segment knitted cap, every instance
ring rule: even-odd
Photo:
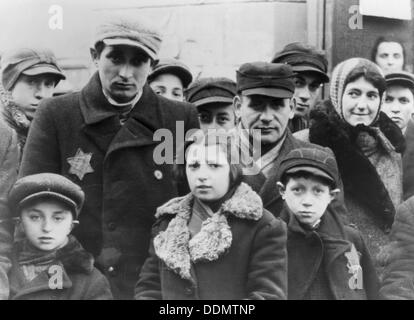
[[[30,201],[43,198],[54,198],[68,205],[72,212],[75,219],[77,219],[84,202],[85,195],[81,188],[66,177],[57,174],[49,173],[42,173],[31,175],[18,179],[10,191],[8,198],[10,208],[14,215],[18,215],[20,208]]]
[[[343,114],[342,99],[346,86],[348,83],[350,73],[357,68],[363,67],[368,71],[373,73],[377,73],[380,77],[384,78],[384,75],[381,69],[374,63],[366,59],[362,58],[351,58],[340,63],[334,68],[331,79],[330,88],[330,99],[334,107],[335,111],[339,114],[342,119],[344,119]],[[373,122],[375,122],[379,115],[380,110],[378,109],[377,115]],[[384,80],[384,87],[385,85],[385,78]]]
[[[162,38],[158,30],[147,22],[140,19],[134,19],[123,16],[110,16],[96,28],[93,45],[95,47],[98,42],[102,41],[107,45],[124,45],[133,46],[139,48],[149,55],[154,60],[155,60],[160,49]]]

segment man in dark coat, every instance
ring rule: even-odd
[[[295,89],[293,79],[294,75],[291,66],[284,64],[255,62],[242,65],[237,72],[237,90],[238,94],[235,98],[234,102],[238,115],[241,119],[241,134],[242,146],[246,146],[243,153],[250,152],[251,158],[243,161],[247,162],[252,159],[256,160],[254,166],[250,165],[251,173],[257,175],[257,170],[264,176],[263,183],[259,193],[263,201],[264,207],[276,216],[278,216],[284,205],[276,186],[277,180],[276,176],[282,159],[293,149],[300,147],[318,147],[318,146],[295,139],[292,135],[288,127],[289,120],[294,116],[293,106],[291,102]]]
[[[71,94],[46,100],[37,111],[28,139],[21,166],[21,176],[42,172],[53,172],[62,174],[81,186],[86,195],[86,201],[81,215],[80,222],[74,233],[84,248],[96,257],[97,265],[109,279],[114,297],[120,299],[130,299],[142,265],[148,253],[150,234],[156,208],[178,194],[172,178],[172,159],[160,159],[159,137],[165,136],[167,148],[177,147],[176,141],[184,140],[184,133],[192,128],[199,128],[196,110],[190,104],[172,101],[156,95],[146,83],[151,64],[155,61],[161,42],[161,37],[153,27],[138,21],[117,17],[100,25],[97,30],[91,54],[98,71],[81,92]],[[165,150],[165,155],[173,155],[177,148]],[[162,134],[153,135],[158,129],[164,129]]]

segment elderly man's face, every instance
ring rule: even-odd
[[[106,45],[100,55],[93,48],[91,51],[93,59],[98,68],[99,74],[103,89],[111,98],[120,103],[124,103],[130,101],[141,91],[147,80],[150,69],[151,61],[149,56],[144,52],[138,48],[124,45]]]

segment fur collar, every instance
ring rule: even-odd
[[[344,186],[344,193],[352,196],[360,203],[369,208],[371,212],[385,223],[385,226],[391,226],[395,212],[395,208],[385,187],[375,168],[367,158],[352,141],[351,135],[345,123],[339,119],[338,115],[334,112],[324,112],[316,108],[311,114],[311,126],[309,132],[309,141],[332,149],[336,157],[341,176]],[[393,126],[387,126],[388,130],[394,132]]]
[[[181,278],[189,280],[192,279],[191,272],[191,263],[216,260],[230,249],[232,241],[232,236],[231,229],[226,218],[231,215],[241,219],[258,220],[262,217],[263,211],[262,199],[245,183],[241,183],[231,198],[224,202],[218,211],[214,215],[203,222],[201,229],[191,240],[188,225],[192,212],[192,207],[194,199],[192,194],[182,197],[172,199],[164,205],[157,209],[156,218],[172,215],[176,216],[169,223],[165,231],[160,232],[154,239],[154,246],[156,255],[172,270],[181,276]]]

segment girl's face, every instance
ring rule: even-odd
[[[375,87],[363,77],[347,84],[342,99],[342,109],[344,120],[352,126],[356,126],[358,124],[363,124],[367,126],[371,125],[375,119],[379,111],[381,98],[378,89]]]
[[[227,160],[226,154],[217,145],[205,146],[201,144],[194,144],[189,147],[186,162],[186,173],[190,189],[194,196],[202,201],[207,202],[215,201],[221,199],[228,191],[230,183],[230,166]]]
[[[403,71],[404,61],[403,47],[397,42],[382,42],[378,47],[375,61],[385,73],[398,72]]]

